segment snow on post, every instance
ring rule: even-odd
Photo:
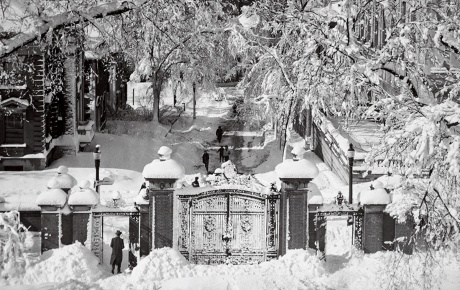
[[[361,191],[358,195],[358,202],[364,205],[385,205],[390,203],[390,196],[384,188],[377,188],[373,190],[369,190]]]
[[[322,195],[316,184],[312,183],[309,183],[307,187],[308,189],[308,204],[317,205],[322,205],[324,202],[323,196]]]
[[[80,182],[78,186],[80,188],[72,193],[69,197],[68,205],[72,206],[84,206],[93,207],[99,204],[99,196],[97,192],[90,188],[91,184],[88,180],[85,180]]]
[[[301,146],[296,146],[291,152],[294,158],[290,159],[287,159],[275,167],[275,171],[277,175],[280,179],[313,179],[320,173],[316,165],[310,161],[303,158],[305,151]]]
[[[51,206],[61,208],[64,206],[67,200],[67,195],[62,189],[58,188],[52,188],[39,194],[36,200],[37,205],[42,206]]]
[[[142,174],[145,179],[179,179],[184,177],[185,173],[184,167],[176,161],[171,158],[172,151],[169,147],[163,146],[158,150],[159,159],[155,159],[150,163],[145,166]]]
[[[67,192],[73,187],[78,184],[76,180],[72,175],[68,174],[68,168],[65,166],[59,166],[57,170],[57,175],[52,178],[47,184],[47,188],[50,189],[55,189],[57,188],[62,189],[66,192]]]

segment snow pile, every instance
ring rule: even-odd
[[[384,188],[392,189],[397,188],[401,186],[403,181],[403,177],[400,175],[395,175],[387,176],[389,175],[385,175],[380,177],[376,179],[382,183]]]
[[[275,167],[275,171],[280,179],[285,178],[289,178],[293,179],[298,178],[310,178],[312,179],[318,175],[319,171],[316,165],[312,162],[306,159],[295,160],[291,159],[287,159]]]
[[[376,188],[378,189],[362,191],[358,194],[358,202],[359,202],[364,205],[364,204],[373,205],[378,205],[389,204],[390,202],[390,196],[385,189],[381,188]]]
[[[138,264],[126,281],[125,289],[241,289],[314,289],[319,286],[314,282],[315,277],[321,277],[325,272],[322,263],[315,255],[303,250],[292,250],[277,260],[254,265],[199,265],[191,264],[178,252],[169,248],[163,248],[154,250]]]
[[[91,283],[96,281],[101,277],[103,273],[98,265],[99,261],[87,248],[77,241],[76,243],[64,247],[60,249],[52,250],[46,252],[41,256],[41,260],[33,266],[27,268],[24,277],[20,280],[14,281],[14,284],[37,284],[51,282],[63,282],[73,280],[77,280],[84,283]]]
[[[41,206],[43,205],[63,207],[67,200],[67,195],[62,189],[58,188],[53,188],[39,194],[36,200],[37,205]]]

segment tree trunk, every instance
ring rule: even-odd
[[[153,107],[153,121],[159,121],[159,108],[160,98],[161,88],[158,88],[158,86],[154,86],[153,90],[154,94]]]

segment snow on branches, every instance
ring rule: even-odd
[[[24,259],[24,251],[32,245],[31,237],[28,233],[28,229],[19,222],[19,211],[11,211],[9,212],[0,213],[0,279],[5,279],[20,273],[24,266],[24,262],[28,259]]]

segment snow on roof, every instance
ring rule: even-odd
[[[5,105],[11,103],[15,103],[19,105],[21,105],[25,107],[29,106],[30,104],[28,100],[18,98],[14,97],[3,100],[3,101],[0,102],[0,105]]]
[[[160,179],[179,179],[184,177],[185,173],[184,167],[176,161],[172,159],[163,160],[155,159],[150,163],[145,166],[142,174],[145,179],[153,179],[151,178]]]
[[[57,188],[53,188],[39,194],[36,200],[36,203],[40,206],[45,205],[50,205],[54,206],[63,207],[67,200],[67,194],[61,189]]]
[[[279,178],[293,178],[291,179],[300,178],[312,178],[316,177],[319,173],[317,166],[309,160],[303,159],[296,161],[292,159],[287,159],[275,167],[275,171]]]
[[[84,188],[79,190],[72,193],[69,197],[68,204],[72,206],[77,205],[91,205],[91,206],[99,204],[99,196],[97,192],[90,188]]]
[[[71,188],[78,184],[77,183],[76,179],[72,176],[66,173],[62,173],[55,176],[47,183],[47,187],[51,189],[52,188]]]
[[[308,204],[323,204],[324,200],[322,195],[316,184],[310,182],[307,187],[308,189]]]
[[[364,205],[364,204],[373,205],[380,205],[389,204],[390,202],[390,196],[386,191],[385,189],[381,188],[379,189],[378,189],[362,191],[358,194],[358,202],[359,202]]]

